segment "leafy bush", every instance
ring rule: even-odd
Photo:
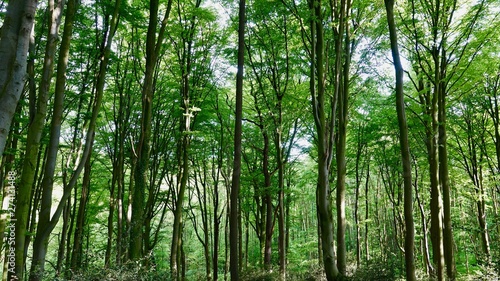
[[[90,268],[82,272],[76,273],[70,281],[99,281],[103,280],[112,281],[150,281],[165,280],[169,280],[170,277],[168,272],[157,271],[153,269],[149,270],[145,270],[141,269],[137,266],[132,266],[129,265],[115,268],[109,268],[105,269],[101,268]]]
[[[384,260],[380,259],[371,260],[368,264],[362,266],[355,271],[351,279],[355,281],[376,281],[380,280],[389,281],[396,280],[401,277],[402,272],[400,263],[395,259]]]
[[[326,280],[323,269],[321,268],[316,263],[307,271],[297,270],[297,268],[289,266],[287,269],[287,280],[315,281]],[[270,271],[266,271],[262,269],[252,268],[253,269],[248,269],[243,272],[240,277],[240,280],[245,281],[272,281],[279,280],[279,268],[274,268]]]

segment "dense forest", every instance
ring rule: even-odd
[[[0,221],[2,280],[500,280],[500,1],[496,0],[152,0],[1,0],[0,7],[0,192],[2,203]]]

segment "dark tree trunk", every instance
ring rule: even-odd
[[[235,120],[234,143],[234,156],[232,182],[230,196],[230,212],[229,216],[230,232],[230,264],[231,280],[235,281],[239,280],[239,230],[238,219],[240,211],[239,206],[240,180],[241,172],[242,128],[243,84],[244,48],[245,48],[245,0],[239,0],[239,8],[238,47],[238,61],[237,65],[238,69],[236,79],[236,99]]]
[[[82,262],[83,244],[83,236],[85,224],[87,203],[90,190],[91,168],[91,162],[89,157],[86,162],[81,191],[76,222],[76,226],[74,234],[72,254],[71,257],[71,263],[70,267],[72,272],[77,272],[81,267]]]
[[[325,95],[324,42],[323,19],[321,1],[309,1],[309,7],[311,14],[310,29],[312,42],[310,58],[310,89],[312,100],[312,108],[317,135],[318,159],[318,172],[316,198],[318,218],[318,225],[320,232],[321,250],[324,269],[328,280],[334,280],[340,275],[336,263],[334,248],[333,225],[333,217],[331,205],[329,175],[330,177],[330,166],[333,152],[331,146],[333,130],[334,126],[330,123],[328,128],[325,110]],[[334,123],[336,109],[335,104],[331,104],[333,114],[330,117],[330,121]],[[340,69],[340,58],[337,59],[337,69]]]
[[[72,206],[71,203],[71,198],[68,198],[68,201],[63,211],[63,224],[62,229],[60,235],[58,252],[57,256],[56,271],[56,275],[57,277],[61,276],[61,271],[63,263],[65,259],[65,253],[66,245],[69,239],[70,238],[68,238],[71,233],[69,233],[69,226],[71,223],[71,216],[70,218]]]

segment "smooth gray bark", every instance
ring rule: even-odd
[[[19,100],[24,87],[24,79],[26,74],[27,62],[27,56],[30,43],[30,38],[34,23],[38,0],[17,0],[15,1],[9,1],[1,30],[0,39],[0,70],[0,155],[3,155],[4,150],[9,133],[12,120]]]

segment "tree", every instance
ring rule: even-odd
[[[329,178],[331,161],[333,154],[333,146],[335,122],[336,105],[340,80],[340,57],[336,57],[336,70],[337,70],[335,83],[336,88],[333,100],[328,109],[325,100],[325,62],[323,20],[321,1],[309,1],[309,8],[311,13],[310,28],[311,47],[310,50],[310,91],[312,99],[312,108],[316,130],[316,143],[318,150],[318,174],[316,195],[319,226],[321,237],[321,242],[324,268],[328,280],[335,280],[339,275],[339,269],[336,263],[335,254],[333,248],[334,244],[333,231],[333,219],[331,211]],[[341,18],[338,34],[343,34],[343,24],[344,9],[341,9]],[[331,112],[328,121],[326,116],[327,112]],[[335,46],[339,47],[341,41]],[[339,54],[340,50],[336,49],[338,52],[335,54]]]
[[[53,1],[49,1],[48,32],[48,38],[45,49],[44,64],[38,95],[36,111],[28,130],[26,150],[26,154],[23,163],[19,189],[17,195],[16,216],[17,220],[16,227],[16,271],[18,278],[23,278],[25,257],[26,227],[28,226],[29,210],[33,184],[35,180],[36,161],[38,162],[40,143],[47,113],[47,106],[49,95],[49,90],[51,83],[59,28],[63,12],[65,1],[59,1],[56,3]],[[75,11],[74,2],[68,3],[67,24],[70,25]],[[64,38],[63,43],[69,44],[68,38]],[[66,71],[62,66],[58,71]],[[67,31],[64,35],[68,36]]]
[[[416,280],[414,258],[414,235],[413,206],[411,164],[411,160],[408,136],[408,128],[406,118],[403,85],[403,69],[399,53],[397,34],[394,17],[394,0],[384,0],[385,4],[389,29],[392,55],[396,79],[396,105],[398,118],[401,155],[403,167],[404,201],[405,233],[405,253],[406,275],[406,280]]]
[[[237,64],[236,87],[235,129],[234,132],[234,153],[232,181],[230,195],[230,218],[229,222],[230,228],[230,264],[231,280],[234,281],[239,280],[239,223],[238,219],[240,211],[239,207],[240,181],[241,174],[242,126],[243,89],[244,54],[245,49],[245,9],[246,7],[245,0],[239,0],[238,27],[238,47]]]
[[[165,36],[166,27],[172,4],[172,0],[168,1],[165,14],[161,22],[161,26],[157,36],[159,0],[151,0],[149,4],[149,22],[146,41],[146,63],[144,76],[144,80],[141,91],[142,97],[142,112],[140,124],[140,135],[135,152],[137,159],[134,174],[134,181],[132,203],[132,211],[130,235],[129,259],[133,261],[137,261],[142,257],[143,251],[143,231],[145,190],[147,186],[147,172],[149,167],[151,142],[152,113],[154,89],[154,78],[162,44]],[[171,270],[178,270],[175,267]]]
[[[418,272],[425,272],[430,279],[496,279],[499,271],[493,266],[498,255],[500,182],[498,176],[498,94],[500,57],[495,39],[500,32],[499,2],[491,1],[422,1],[380,2],[341,0],[321,1],[283,0],[271,6],[267,0],[248,2],[158,0],[144,2],[49,0],[36,15],[29,50],[26,81],[14,113],[1,161],[0,178],[15,170],[21,176],[15,197],[3,180],[0,196],[3,204],[0,219],[0,236],[4,237],[4,278],[9,277],[12,239],[16,239],[18,270],[30,266],[31,280],[50,279],[94,280],[107,276],[137,280],[178,279],[243,279],[414,280]],[[11,203],[17,203],[17,233],[11,231]],[[0,2],[0,20],[8,30],[7,2]],[[66,27],[57,33],[58,21]]]
[[[419,99],[423,112],[427,117],[422,120],[426,128],[426,141],[431,181],[431,239],[433,246],[433,258],[437,266],[437,278],[443,281],[445,269],[448,276],[453,281],[456,277],[456,271],[451,214],[451,189],[449,176],[447,140],[447,109],[448,95],[459,86],[458,82],[462,79],[485,42],[477,42],[473,40],[472,31],[478,28],[480,21],[485,15],[486,2],[482,1],[466,8],[467,12],[462,15],[458,13],[459,1],[448,2],[432,1],[423,5],[414,1],[410,1],[410,13],[412,17],[411,23],[406,22],[405,27],[408,31],[412,46],[409,50],[415,76],[411,78],[413,84],[419,95]]]
[[[88,158],[90,157],[99,110],[102,102],[106,72],[111,50],[112,40],[117,28],[120,3],[120,0],[117,0],[107,35],[103,37],[105,42],[101,51],[101,60],[91,117],[88,123],[88,128],[85,138],[85,144],[81,152],[81,157],[74,170],[68,182],[64,184],[64,188],[63,195],[53,215],[51,216],[53,186],[54,184],[55,168],[59,146],[59,141],[61,133],[61,125],[63,112],[64,94],[66,79],[64,71],[58,73],[56,85],[55,109],[52,118],[51,129],[48,152],[48,161],[43,174],[41,204],[38,224],[33,246],[34,248],[33,258],[30,271],[30,281],[41,280],[43,276],[49,238],[50,234],[58,223],[59,219],[73,188],[76,184],[80,174],[83,169]],[[59,57],[58,68],[67,66],[67,49],[61,49],[63,55]]]
[[[27,59],[30,37],[33,28],[37,4],[37,0],[23,0],[19,1],[9,1],[0,35],[0,61],[3,62],[0,67],[0,155],[3,155],[11,124],[19,100],[24,87],[24,78],[26,73]]]

